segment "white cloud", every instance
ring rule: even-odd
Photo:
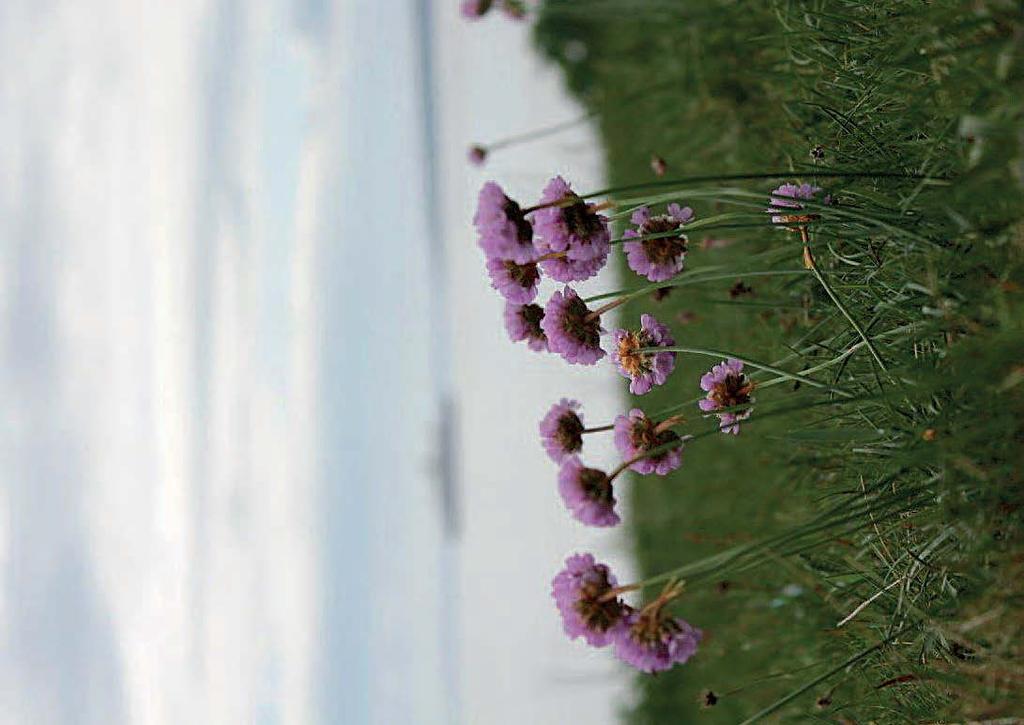
[[[286,722],[309,722],[316,601],[309,388],[313,365],[305,306],[291,308],[280,345],[292,345],[285,390],[260,358],[259,236],[269,210],[258,207],[264,128],[258,91],[261,54],[276,32],[269,4],[180,2],[164,4],[54,2],[44,9],[27,0],[0,8],[3,171],[0,181],[3,352],[0,358],[2,493],[0,707],[21,722],[241,722],[267,716]]]

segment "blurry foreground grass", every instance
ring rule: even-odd
[[[670,326],[679,344],[727,350],[803,370],[832,361],[816,375],[852,392],[858,401],[772,417],[765,414],[807,399],[808,391],[788,385],[765,390],[740,437],[720,435],[692,443],[677,474],[628,482],[635,508],[630,525],[642,571],[651,575],[799,526],[830,508],[852,515],[795,544],[780,544],[749,563],[692,584],[677,610],[708,635],[698,657],[662,676],[637,678],[643,695],[631,718],[634,723],[736,722],[771,707],[769,717],[801,722],[913,722],[993,718],[1024,714],[1024,554],[1024,273],[1024,156],[1024,13],[1014,2],[732,2],[714,0],[547,0],[535,36],[543,52],[563,66],[569,86],[597,116],[612,185],[652,181],[651,156],[661,156],[671,177],[790,170],[790,178],[728,185],[762,193],[812,170],[884,171],[949,178],[948,186],[871,178],[818,181],[838,201],[834,220],[812,228],[812,250],[834,300],[812,274],[758,278],[751,271],[803,268],[798,236],[771,228],[721,228],[693,234],[686,275],[719,266],[727,278],[675,290],[663,301],[647,298],[624,309],[627,321],[648,310]],[[696,380],[717,360],[682,354],[670,383],[636,402],[652,412],[700,396]],[[678,196],[702,217],[731,210],[727,198],[688,198],[685,189]]]

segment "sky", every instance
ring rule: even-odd
[[[594,545],[628,574],[629,560],[617,533],[584,531],[558,507],[551,467],[536,442],[535,422],[557,396],[579,395],[596,417],[614,413],[620,388],[608,368],[571,377],[563,366],[509,345],[500,324],[501,302],[486,283],[469,226],[476,188],[492,174],[527,198],[555,171],[591,186],[601,181],[601,158],[586,127],[493,161],[483,173],[464,164],[466,143],[513,133],[579,113],[562,92],[557,73],[531,54],[526,28],[495,19],[469,26],[458,17],[455,2],[328,0],[184,0],[174,3],[11,0],[0,4],[0,223],[0,710],[10,723],[566,722],[569,715],[609,723],[628,698],[626,675],[607,656],[565,640],[548,597],[549,578],[572,549]]]

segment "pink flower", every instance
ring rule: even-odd
[[[678,447],[642,459],[632,464],[629,469],[641,474],[665,475],[680,467],[682,460],[683,444],[678,435],[669,429],[659,431],[657,423],[646,416],[642,410],[634,408],[626,415],[621,415],[616,418],[614,425],[614,436],[615,444],[624,460],[631,460],[649,450],[678,441]]]
[[[700,387],[708,394],[699,403],[700,410],[707,412],[743,405],[753,402],[752,394],[755,385],[743,374],[743,362],[735,359],[729,359],[715,366],[700,378]],[[719,413],[720,428],[723,433],[739,434],[740,430],[739,422],[750,417],[752,409],[748,408],[744,410]]]
[[[529,348],[535,351],[548,351],[547,339],[541,327],[544,311],[539,305],[533,304],[519,305],[507,301],[504,313],[505,328],[512,342],[526,341]]]
[[[652,315],[644,314],[641,318],[641,328],[638,332],[620,328],[614,332],[614,348],[611,356],[620,373],[631,381],[629,388],[634,395],[641,395],[647,393],[655,386],[664,384],[674,368],[676,354],[672,352],[640,352],[643,348],[662,347],[672,347],[675,342],[666,326],[660,323]]]
[[[563,398],[551,408],[539,424],[539,429],[543,446],[553,461],[560,463],[568,457],[577,453],[582,449],[582,436],[584,429],[584,424],[578,412],[580,407],[579,402]]]
[[[616,526],[621,520],[614,508],[616,503],[611,480],[602,470],[584,467],[577,456],[570,456],[563,461],[558,477],[559,491],[564,503],[576,519],[587,525],[602,527]]]
[[[600,336],[602,332],[599,318],[590,318],[590,311],[586,304],[570,287],[566,286],[563,291],[554,293],[545,307],[545,313],[541,325],[548,338],[548,346],[551,351],[559,354],[569,362],[575,364],[592,365],[606,355],[600,344]]]
[[[477,209],[473,220],[479,234],[478,243],[489,259],[506,259],[521,264],[536,261],[537,253],[533,243],[533,227],[525,217],[518,203],[506,195],[500,186],[492,181],[484,183],[479,193]]]
[[[582,281],[596,275],[606,262],[610,251],[610,230],[607,218],[596,211],[594,205],[589,204],[573,192],[570,186],[562,177],[558,176],[551,180],[545,188],[539,203],[541,207],[534,214],[534,224],[537,235],[537,248],[541,255],[541,265],[544,272],[560,282]]]
[[[665,615],[660,607],[655,607],[649,611],[631,612],[625,616],[621,625],[612,631],[616,655],[623,661],[644,672],[651,673],[668,670],[676,664],[682,664],[695,654],[703,633],[682,619]]]
[[[608,596],[617,585],[617,581],[607,565],[596,562],[591,554],[576,554],[566,559],[565,568],[556,575],[552,582],[552,595],[561,614],[565,632],[572,640],[582,636],[591,646],[602,647],[611,642],[615,631],[621,624],[623,617],[632,609],[616,596]]]
[[[472,165],[477,166],[482,166],[486,159],[488,153],[486,148],[478,144],[475,144],[470,146],[467,152],[467,158]]]
[[[786,183],[771,191],[770,206],[767,211],[773,214],[771,220],[773,224],[789,224],[802,221],[808,221],[808,215],[802,214],[794,214],[793,210],[799,212],[805,206],[793,200],[798,199],[813,200],[816,194],[823,189],[806,183],[799,185]]]
[[[460,7],[462,17],[469,20],[475,20],[484,16],[491,8],[493,4],[492,0],[463,0]]]
[[[665,281],[682,271],[689,242],[683,231],[684,224],[693,219],[693,211],[689,207],[680,208],[678,204],[669,204],[667,214],[652,216],[646,206],[635,209],[630,220],[638,228],[626,230],[622,238],[638,240],[624,242],[623,247],[630,268],[653,282]],[[642,239],[651,235],[662,235],[655,238]]]
[[[536,297],[540,280],[540,273],[536,263],[530,262],[523,264],[518,264],[512,260],[493,258],[487,261],[486,266],[493,286],[508,301],[517,304],[526,304],[532,302]]]

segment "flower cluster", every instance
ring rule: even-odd
[[[703,633],[684,620],[665,613],[665,606],[681,594],[681,586],[670,584],[656,600],[638,610],[621,599],[620,594],[639,588],[635,585],[620,587],[607,565],[597,562],[591,554],[576,554],[566,558],[565,567],[552,580],[552,596],[561,615],[565,632],[571,639],[582,638],[593,647],[612,645],[618,658],[642,671],[650,673],[668,670],[676,664],[682,664],[695,654]]]
[[[510,339],[525,342],[531,350],[554,353],[571,364],[592,366],[608,356],[620,374],[628,380],[630,393],[640,396],[668,382],[680,353],[709,353],[678,346],[668,326],[648,314],[641,314],[638,327],[612,329],[608,348],[602,345],[604,314],[638,296],[646,290],[585,298],[571,285],[591,279],[604,268],[617,241],[631,270],[667,291],[674,285],[668,281],[683,273],[688,251],[687,225],[694,219],[694,210],[672,203],[661,214],[644,205],[633,210],[621,240],[611,240],[610,220],[601,212],[614,204],[593,202],[578,193],[560,175],[550,180],[534,205],[523,207],[494,182],[487,182],[480,191],[474,220],[491,285],[505,298],[505,325]],[[558,467],[557,486],[560,498],[573,518],[590,527],[613,527],[621,522],[615,490],[619,476],[627,471],[644,476],[665,476],[681,467],[686,442],[694,437],[674,430],[687,422],[675,407],[654,416],[637,407],[618,415],[608,424],[587,427],[579,401],[563,398],[552,406],[538,423],[542,448]],[[671,581],[656,599],[636,609],[620,596],[641,586],[619,586],[607,565],[596,562],[590,554],[571,555],[551,586],[568,637],[581,638],[594,647],[612,646],[620,659],[644,672],[659,672],[686,661],[695,654],[703,634],[684,620],[667,613],[666,608],[682,591],[682,583]],[[698,382],[705,395],[697,404],[704,417],[716,418],[718,431],[735,436],[752,412],[754,384],[744,373],[744,361],[730,357],[713,366]],[[784,184],[772,192],[769,210],[773,224],[802,226],[818,217],[804,208],[822,189],[809,185]],[[587,435],[612,431],[620,462],[607,470],[584,463]],[[537,301],[545,277],[559,284],[544,303]],[[726,245],[727,240],[705,241],[702,250]],[[592,303],[608,297],[618,297],[598,307]]]
[[[474,221],[491,284],[506,300],[505,321],[508,334],[514,342],[525,341],[532,350],[553,352],[572,364],[593,365],[608,355],[600,340],[607,331],[601,324],[601,314],[626,301],[627,296],[594,310],[569,284],[592,279],[607,264],[612,247],[609,219],[601,212],[606,205],[591,203],[576,193],[565,179],[557,175],[545,186],[537,203],[525,209],[492,180],[480,189]],[[633,211],[632,220],[637,227],[625,233],[623,249],[632,268],[652,280],[666,280],[682,271],[687,241],[681,230],[693,217],[693,210],[670,203],[666,214],[653,215],[647,206]],[[671,347],[675,342],[667,327],[649,315],[641,316],[640,330],[614,329],[612,358],[620,372],[629,379],[633,394],[642,394],[666,382],[675,365],[675,353],[650,351],[654,347]],[[562,284],[543,305],[535,303],[544,276]]]
[[[602,330],[598,315],[568,286],[554,294],[543,308],[534,304],[543,274],[561,283],[581,281],[596,275],[607,262],[610,249],[610,233],[608,220],[595,205],[587,202],[573,192],[570,185],[560,177],[555,177],[545,188],[538,204],[525,210],[495,182],[486,182],[480,190],[474,221],[478,234],[478,244],[485,256],[485,264],[492,286],[507,300],[506,327],[513,341],[527,341],[532,350],[556,352],[571,363],[591,365],[606,355],[600,344]]]
[[[621,520],[616,508],[614,480],[627,469],[642,474],[666,475],[681,465],[684,439],[670,429],[686,421],[680,416],[670,417],[660,422],[650,419],[639,409],[633,409],[626,415],[619,415],[613,424],[590,429],[584,425],[579,401],[563,399],[552,406],[540,422],[539,429],[542,446],[553,461],[559,464],[558,489],[564,504],[574,518],[587,525],[601,527],[616,526]],[[585,434],[614,430],[615,445],[624,459],[611,473],[584,465],[581,459]]]

